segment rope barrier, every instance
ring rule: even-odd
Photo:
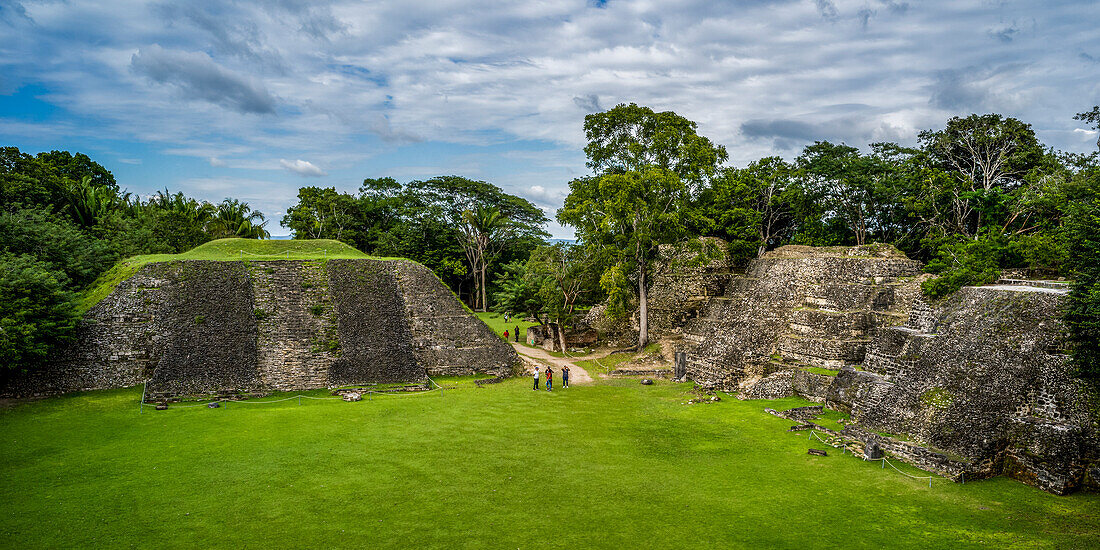
[[[882,461],[882,468],[884,469],[886,465],[890,465],[892,469],[901,474],[912,479],[922,480],[927,479],[931,489],[933,476],[914,476],[904,472],[899,469],[885,457],[877,459],[870,459],[863,457],[863,461]],[[845,448],[828,442],[820,438],[814,430],[810,430],[810,438],[815,438],[819,441],[834,448],[847,449]]]
[[[172,405],[172,409],[178,409],[202,407],[208,407],[212,403],[216,403],[227,406],[231,402],[243,404],[269,404],[297,400],[300,406],[302,398],[313,400],[343,400],[343,397],[317,397],[301,394],[280,399],[256,401],[244,400],[217,400],[191,405]],[[443,387],[432,381],[437,387],[436,389],[416,392],[406,392],[400,393],[367,391],[368,399],[372,400],[374,393],[381,396],[402,397],[407,397],[432,393],[439,391],[442,396]],[[139,405],[139,408],[143,414],[143,406],[156,406],[153,404],[144,402],[144,389],[143,394],[142,401]]]

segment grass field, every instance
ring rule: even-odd
[[[549,392],[530,391],[525,378],[477,389],[468,381],[441,381],[462,388],[420,395],[375,397],[371,402],[289,401],[271,404],[232,403],[220,409],[183,408],[137,413],[140,389],[94,392],[0,408],[0,547],[124,547],[171,548],[218,547],[607,548],[1096,548],[1100,543],[1100,495],[1053,496],[1004,478],[962,485],[937,478],[932,486],[846,455],[808,456],[806,433],[785,433],[791,422],[762,413],[763,407],[784,408],[804,404],[798,400],[743,402],[727,398],[719,403],[685,406],[687,386],[662,382],[647,388],[630,379]]]
[[[265,240],[229,238],[212,241],[180,254],[156,254],[135,256],[121,261],[104,273],[78,297],[78,313],[85,312],[108,295],[121,282],[129,278],[143,266],[150,263],[183,260],[238,261],[247,260],[288,260],[353,259],[375,258],[380,259],[397,259],[393,258],[377,258],[366,254],[342,242],[324,239],[312,240]]]

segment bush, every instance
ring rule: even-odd
[[[1000,275],[999,262],[1002,250],[999,242],[989,236],[982,236],[977,239],[966,239],[949,242],[940,246],[935,257],[926,265],[926,271],[940,276],[922,283],[922,289],[927,296],[936,297],[951,294],[963,286],[978,285],[994,282]]]
[[[66,275],[49,269],[49,264],[37,260],[31,256],[0,253],[0,368],[25,370],[43,363],[56,345],[71,338],[78,319],[73,302],[73,298],[60,281]]]

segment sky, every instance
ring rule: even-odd
[[[1065,152],[1095,151],[1096,133],[1071,117],[1100,103],[1100,12],[1095,1],[705,0],[549,0],[514,2],[443,0],[310,1],[306,0],[149,2],[128,0],[0,1],[0,146],[15,146],[28,154],[57,149],[84,152],[113,172],[122,187],[143,196],[164,188],[214,202],[233,196],[266,213],[273,236],[290,232],[278,224],[300,187],[314,185],[355,192],[364,178],[391,176],[402,182],[452,174],[488,181],[543,208],[552,219],[574,178],[585,175],[583,116],[632,101],[659,111],[670,110],[698,123],[698,133],[727,148],[733,167],[773,154],[791,159],[816,139],[864,147],[878,140],[913,145],[920,130],[942,128],[950,117],[993,112],[1030,122],[1043,143]],[[547,228],[555,237],[572,238],[572,231],[552,223]]]

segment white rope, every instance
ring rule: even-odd
[[[930,484],[934,476],[913,476],[902,471],[892,464],[888,459],[884,457],[877,459],[868,459],[864,456],[864,461],[876,461],[881,460],[883,464],[891,466],[892,469],[905,476],[914,479],[925,480],[929,480]],[[834,448],[842,448],[842,447],[828,442],[820,438],[815,430],[810,430],[810,435],[821,442]]]
[[[931,480],[933,476],[914,476],[901,471],[897,468],[888,460],[885,457],[880,460],[883,460],[885,464],[890,465],[892,469],[904,475],[913,479],[926,479]]]
[[[251,401],[245,400],[237,401],[238,403],[249,404],[262,404],[282,402],[296,399],[296,398],[300,396],[293,396],[282,399],[262,401]]]
[[[218,400],[192,405],[173,405],[169,408],[177,409],[203,407],[207,407],[212,403],[227,404],[231,402],[242,404],[269,404],[289,401],[303,398],[313,400],[343,400],[343,397],[316,397],[300,394],[281,399],[273,400],[254,401],[244,400]],[[371,395],[402,397],[433,393],[436,391],[443,391],[441,386],[436,389],[418,392],[409,392],[397,393],[368,391],[363,393]],[[155,406],[155,404],[142,402],[139,407],[150,406]]]

